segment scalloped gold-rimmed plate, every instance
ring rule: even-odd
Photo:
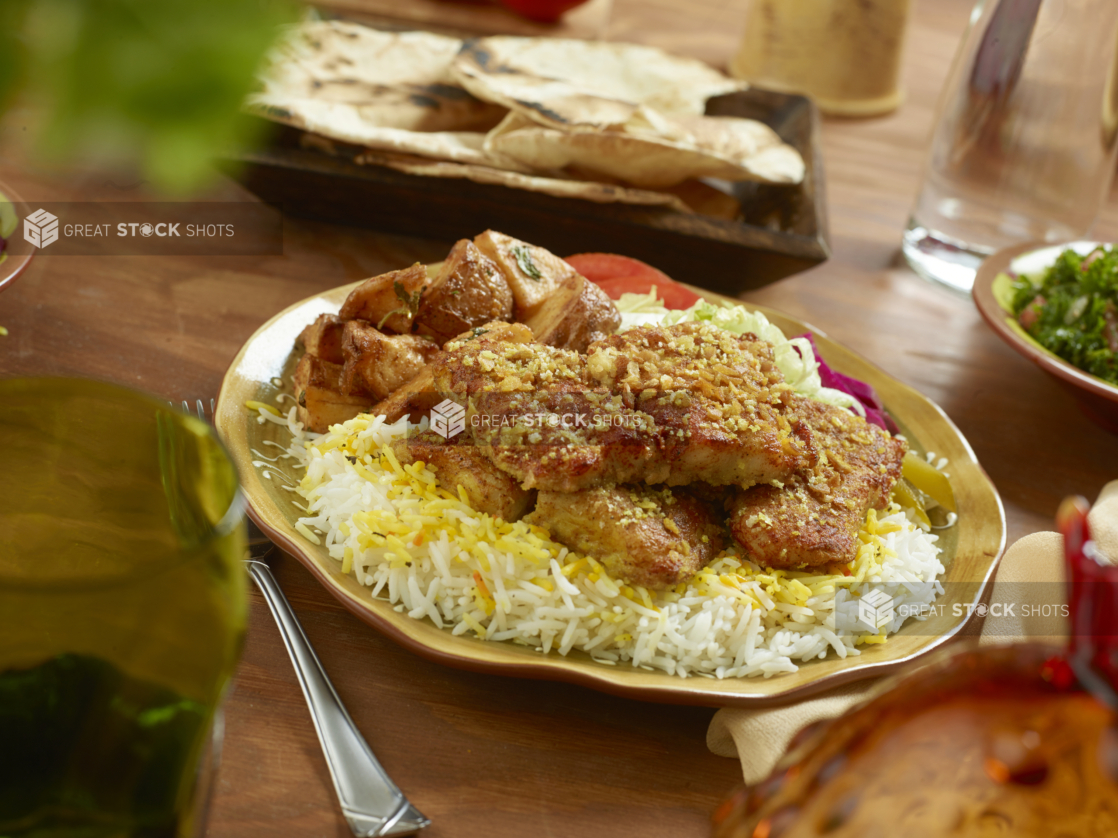
[[[719,679],[675,676],[624,665],[603,665],[581,652],[544,654],[519,645],[459,636],[396,611],[388,602],[376,600],[321,547],[310,543],[293,528],[300,513],[290,488],[302,477],[287,460],[255,466],[278,451],[272,443],[286,444],[287,430],[273,423],[260,424],[244,404],[251,400],[272,404],[280,393],[290,392],[290,380],[300,353],[293,349],[297,334],[321,313],[335,313],[356,283],[315,295],[284,310],[262,326],[238,353],[223,381],[214,423],[240,470],[252,517],[274,541],[304,564],[343,605],[361,619],[422,656],[456,667],[498,674],[572,682],[619,695],[650,701],[717,706],[757,706],[780,703],[858,679],[885,674],[944,644],[963,628],[992,576],[1005,542],[1005,521],[1000,499],[960,431],[934,403],[811,327],[771,309],[754,306],[789,336],[812,331],[822,356],[834,369],[872,384],[913,446],[947,458],[958,509],[958,524],[941,532],[946,591],[936,602],[943,606],[922,622],[910,620],[884,644],[862,648],[862,655],[839,658],[833,655],[799,665],[799,671],[766,678]],[[725,299],[694,288],[711,300]]]

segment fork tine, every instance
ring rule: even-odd
[[[182,400],[181,404],[183,412],[189,415],[193,412],[197,417],[211,425],[214,425],[215,411],[215,400],[212,398],[208,400],[208,405],[200,398],[196,398],[195,406],[192,412],[189,400]],[[250,517],[246,515],[245,519],[250,547],[268,548],[253,557],[260,558],[274,546],[268,536],[264,534]]]

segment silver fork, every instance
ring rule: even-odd
[[[376,838],[414,833],[431,823],[406,798],[380,765],[343,705],[287,600],[263,558],[276,547],[250,518],[246,517],[249,546],[248,570],[270,609],[292,661],[328,765],[344,816],[357,838]],[[196,399],[193,411],[199,418],[213,424],[214,402]],[[191,405],[185,399],[182,404],[183,412],[192,413]]]

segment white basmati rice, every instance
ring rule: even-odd
[[[613,579],[595,559],[577,555],[550,539],[546,530],[520,522],[510,523],[473,511],[463,500],[436,486],[434,473],[420,463],[401,467],[388,445],[407,431],[406,420],[389,424],[380,417],[360,416],[319,437],[303,433],[292,408],[286,418],[259,409],[261,418],[286,424],[295,437],[287,452],[299,458],[307,472],[298,490],[308,504],[299,530],[319,531],[328,553],[372,593],[415,619],[426,619],[456,635],[471,634],[489,640],[521,643],[545,653],[582,650],[601,663],[656,669],[683,677],[698,675],[719,678],[774,675],[797,670],[798,663],[824,657],[858,655],[862,644],[882,642],[904,622],[902,615],[923,613],[943,590],[937,576],[944,572],[934,534],[924,531],[900,507],[869,513],[850,576],[763,569],[729,550],[686,583],[667,591],[651,591]],[[894,618],[875,632],[836,624],[836,594],[844,590],[855,597],[873,587],[885,587],[892,597]]]

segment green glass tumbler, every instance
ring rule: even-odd
[[[243,645],[246,615],[245,536],[236,469],[208,425],[153,398],[114,385],[74,379],[12,379],[0,381],[0,836],[114,837],[137,836],[188,838],[202,833],[208,787],[220,741],[220,707]]]

